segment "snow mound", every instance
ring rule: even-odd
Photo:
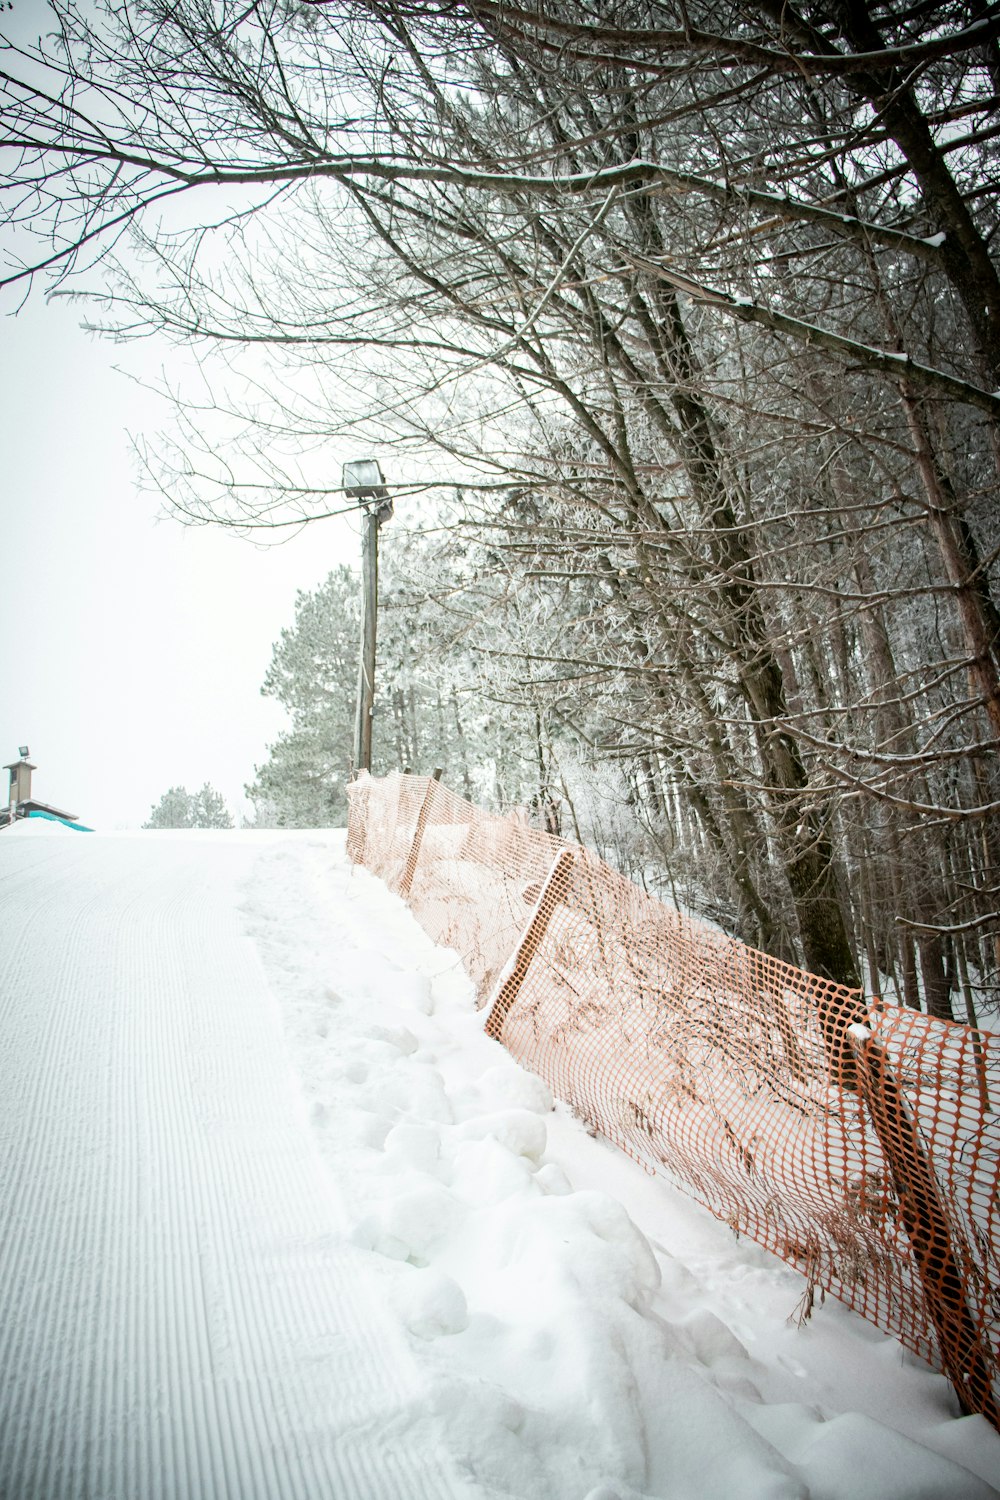
[[[68,827],[63,823],[55,819],[28,817],[21,817],[0,831],[0,837],[4,838],[29,836],[33,838],[44,837],[77,837],[79,830]]]

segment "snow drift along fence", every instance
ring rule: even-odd
[[[426,932],[462,955],[487,1011],[487,1029],[573,1109],[652,1172],[665,1174],[725,1221],[804,1272],[804,1315],[820,1289],[831,1293],[949,1375],[965,1411],[982,1412],[997,1426],[1000,1379],[1000,1204],[1000,1038],[877,1002],[751,949],[653,899],[586,850],[528,827],[518,816],[489,816],[432,779],[395,774],[379,781],[363,774],[350,786],[349,854],[405,897]]]

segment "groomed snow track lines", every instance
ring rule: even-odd
[[[407,1438],[408,1351],[381,1310],[360,1253],[344,1242],[336,1189],[296,1111],[279,1019],[253,945],[241,932],[235,892],[258,851],[226,836],[22,838],[0,839],[3,936],[0,946],[0,1188],[3,1234],[0,1250],[0,1496],[8,1500],[445,1500],[469,1493],[446,1454]]]

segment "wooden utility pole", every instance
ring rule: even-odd
[[[378,532],[380,525],[392,516],[393,505],[377,462],[366,460],[344,465],[344,494],[360,501],[364,514],[362,544],[362,624],[359,674],[352,764],[354,773],[371,770],[377,627],[378,583]]]

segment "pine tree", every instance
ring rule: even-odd
[[[147,829],[215,829],[232,828],[234,823],[221,795],[207,781],[197,794],[190,794],[183,785],[170,788],[151,811],[149,820],[141,826]]]
[[[480,658],[468,645],[470,625],[481,603],[461,547],[453,537],[436,548],[415,534],[389,530],[382,538],[372,770],[377,775],[408,769],[423,775],[440,766],[446,781],[468,797],[486,803],[530,802],[539,793],[534,710],[505,694],[491,702]],[[276,643],[261,693],[276,698],[290,715],[291,727],[272,744],[246,793],[269,826],[308,827],[335,826],[346,819],[346,784],[350,777],[358,676],[360,598],[357,574],[341,565],[314,592],[298,594],[294,621]]]
[[[340,566],[312,593],[298,593],[293,625],[281,632],[260,692],[276,699],[289,714],[292,726],[269,747],[266,760],[255,768],[255,780],[245,788],[259,815],[264,809],[269,822],[288,827],[337,826],[346,816],[345,784],[350,771],[354,706],[357,682],[360,611],[357,577],[346,566]]]
[[[227,808],[221,795],[207,781],[192,799],[192,826],[197,828],[216,829],[228,829],[234,826],[233,819]]]
[[[163,794],[158,804],[153,807],[148,821],[141,826],[147,829],[180,829],[193,827],[193,819],[192,797],[182,785],[171,788]]]

